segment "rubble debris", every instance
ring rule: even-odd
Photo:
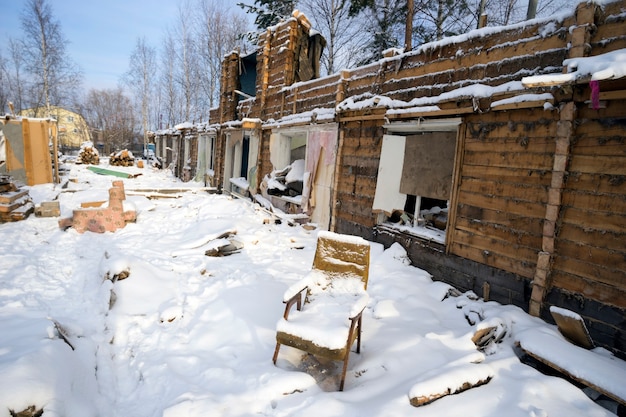
[[[67,329],[67,328],[63,326],[57,321],[53,319],[51,319],[60,338],[73,350],[75,350],[75,348],[71,342],[70,339],[70,333]]]
[[[36,206],[34,212],[37,217],[60,217],[60,203],[57,201],[53,201],[51,202],[43,202]]]
[[[64,230],[70,227],[72,227],[80,233],[87,231],[98,233],[103,233],[108,231],[112,232],[124,227],[129,222],[134,222],[136,219],[136,210],[124,210],[124,206],[125,194],[123,181],[113,181],[113,187],[109,189],[109,197],[108,204],[104,207],[88,208],[84,208],[73,210],[73,217],[59,220],[59,227]]]
[[[17,221],[26,219],[33,211],[34,207],[31,201],[27,190],[23,190],[10,181],[10,177],[6,176],[0,176],[0,223]]]
[[[235,239],[231,236],[229,236],[226,241],[226,243],[220,246],[208,249],[205,253],[206,256],[217,257],[224,256],[228,256],[240,252],[244,245],[241,241]]]
[[[305,159],[300,159],[280,170],[276,170],[269,174],[263,181],[267,181],[267,193],[270,195],[295,197],[302,195],[305,164]]]
[[[15,412],[14,410],[9,409],[9,412],[12,417],[41,417],[43,414],[43,409],[41,408],[37,409],[36,405],[32,405],[19,412]]]
[[[135,160],[134,156],[131,151],[125,149],[116,153],[112,153],[110,156],[109,163],[112,166],[120,166],[129,167],[135,165]]]
[[[78,164],[99,165],[99,153],[97,149],[96,149],[91,142],[85,142],[81,145],[81,149],[79,153],[76,162]]]
[[[487,354],[491,354],[496,352],[495,346],[504,339],[508,332],[508,328],[503,321],[497,318],[479,324],[472,338],[472,341],[476,346],[478,350]]]

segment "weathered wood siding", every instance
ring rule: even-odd
[[[337,232],[359,235],[371,240],[376,217],[372,212],[372,206],[376,184],[383,133],[382,120],[350,121],[341,125],[340,152],[337,162],[338,166],[336,182],[336,211],[334,215],[335,228]]]
[[[583,105],[579,107],[578,126],[575,131],[568,172],[562,199],[562,217],[555,245],[556,256],[553,263],[552,282],[553,286],[610,305],[626,308],[626,138],[626,100],[614,100],[606,103],[606,108],[595,110]]]
[[[456,190],[456,218],[452,220],[453,227],[448,248],[451,253],[529,278],[533,277],[537,259],[537,253],[542,250],[542,232],[554,155],[556,121],[555,117],[556,111],[546,111],[541,108],[466,116],[463,127],[460,175]]]

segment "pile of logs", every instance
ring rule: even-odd
[[[110,154],[109,164],[115,166],[126,166],[124,167],[134,166],[135,162],[135,159],[131,151],[123,150],[115,154]]]
[[[81,149],[76,162],[78,163],[94,165],[99,165],[99,155],[98,150],[90,146],[85,146],[81,148]]]

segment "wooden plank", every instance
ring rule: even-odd
[[[626,175],[626,156],[612,155],[614,156],[589,156],[572,154],[569,170],[571,172],[600,173],[614,175]]]
[[[549,360],[538,354],[529,349],[520,346],[525,353],[548,366],[573,379],[582,384],[591,388],[600,393],[604,394],[609,397],[626,406],[626,399],[617,396],[609,390],[607,388],[594,384],[583,378],[578,377],[575,372],[571,372],[564,368],[557,365]]]
[[[541,203],[547,203],[548,197],[548,193],[546,187],[537,187],[533,185],[524,184],[506,183],[494,181],[485,181],[481,179],[466,178],[461,185],[461,189],[467,192],[489,196],[494,196],[517,199],[517,200]]]
[[[542,204],[524,201],[520,201],[512,199],[501,198],[471,193],[461,190],[459,193],[459,204],[467,204],[478,207],[503,211],[511,214],[518,215],[540,219],[543,219],[545,215],[545,206]]]
[[[487,249],[481,248],[477,248],[457,242],[456,237],[455,240],[450,246],[450,253],[479,263],[516,274],[529,279],[533,279],[535,270],[534,265],[514,258],[507,258],[503,256],[491,256],[484,254]]]
[[[577,345],[586,349],[591,349],[595,347],[582,317],[576,313],[554,306],[550,306],[550,312],[557,325],[559,330],[563,336]]]
[[[559,226],[558,238],[572,242],[578,242],[582,244],[589,245],[611,251],[619,251],[626,252],[626,231],[622,231],[621,233],[611,233],[604,230],[594,230],[579,224],[563,223]]]
[[[478,152],[466,150],[464,157],[465,164],[470,165],[480,165],[511,168],[542,169],[551,170],[553,163],[553,157],[549,154],[524,152],[502,152],[494,151]]]
[[[587,242],[575,242],[564,239],[558,238],[555,244],[555,249],[560,256],[575,259],[580,262],[586,262],[592,264],[606,265],[623,272],[626,278],[626,243],[622,245],[621,250],[613,249],[600,248],[593,246]],[[602,281],[602,277],[598,277],[598,281]],[[625,285],[626,288],[626,280]]]
[[[554,104],[554,99],[548,99],[544,100],[533,100],[517,102],[495,105],[492,104],[491,109],[494,111],[501,111],[522,109],[533,108],[541,108],[547,103]]]
[[[614,214],[599,212],[594,212],[575,207],[563,206],[561,212],[561,217],[563,222],[580,226],[584,228],[589,229],[607,232],[620,233],[624,233],[624,224],[626,224],[626,216],[623,214]]]
[[[14,191],[11,191],[0,193],[0,204],[8,204],[12,203],[18,199],[27,195],[29,191],[25,190],[18,190]]]
[[[603,137],[620,137],[623,133],[624,127],[617,123],[611,126],[601,123],[602,118],[600,120],[585,118],[583,117],[580,124],[576,128],[575,133],[576,141],[576,145],[588,140],[597,140]],[[593,116],[597,117],[597,113]]]
[[[455,115],[460,115],[464,114],[473,113],[474,109],[471,107],[458,107],[460,108],[441,109],[434,111],[417,111],[397,113],[388,114],[387,118],[391,120],[397,120],[410,118],[425,117],[437,117]],[[441,102],[438,104],[442,104]]]
[[[551,173],[544,169],[539,170],[535,169],[521,168],[495,167],[482,165],[462,165],[462,182],[468,179],[480,179],[504,183],[535,185],[541,187],[546,187],[550,185],[551,181]]]
[[[592,281],[604,284],[611,287],[626,290],[626,274],[623,267],[618,269],[615,264],[609,265],[604,265],[596,262],[590,263],[580,259],[574,258],[559,254],[554,260],[553,269],[568,273]],[[620,265],[624,265],[623,260]],[[583,290],[582,294],[587,294]]]
[[[551,275],[552,279],[552,286],[566,291],[570,293],[583,295],[586,299],[596,301],[600,303],[604,303],[621,309],[626,308],[626,290],[602,283],[598,282],[593,279],[589,279],[554,268]]]
[[[507,240],[514,244],[535,248],[536,251],[540,251],[542,247],[542,242],[541,227],[537,227],[533,234],[526,230],[522,230],[512,229],[503,225],[474,221],[465,217],[457,216],[456,223],[456,228],[464,232],[479,234],[485,236],[490,236],[502,240]],[[534,221],[529,224],[540,225],[539,222]]]
[[[564,206],[579,207],[589,211],[601,212],[626,215],[626,195],[607,194],[603,194],[580,192],[564,189],[562,196],[562,203]]]
[[[487,138],[483,139],[472,138],[468,138],[465,148],[469,151],[483,152],[484,151],[493,151],[497,149],[501,149],[508,152],[525,152],[549,154],[553,153],[555,149],[555,141],[554,137],[543,136],[543,132],[511,132],[507,135],[497,135],[492,131]]]
[[[455,235],[455,241],[462,244],[488,252],[483,256],[492,257],[501,256],[507,258],[536,263],[537,254],[540,249],[535,247],[529,247],[516,243],[516,239],[509,236],[503,239],[490,235],[483,235],[473,232],[461,230],[457,228]]]
[[[494,377],[494,371],[490,366],[482,364],[463,364],[450,367],[444,367],[436,373],[424,377],[409,390],[409,400],[411,405],[417,407],[426,405],[446,396],[451,395],[458,394],[467,390],[487,384]]]
[[[535,218],[529,217],[525,215],[516,215],[498,210],[491,210],[464,204],[460,204],[457,210],[459,218],[465,218],[469,222],[473,223],[478,222],[501,227],[508,228],[513,233],[526,232],[532,235],[541,236],[543,232],[542,222]]]
[[[568,190],[573,191],[586,192],[602,194],[626,195],[626,175],[612,175],[592,173],[570,173],[566,178],[565,185]]]
[[[600,156],[626,156],[626,142],[624,141],[623,132],[619,135],[613,134],[603,134],[606,132],[602,131],[602,136],[591,136],[589,135],[576,137],[574,146],[572,146],[572,154],[577,155]]]

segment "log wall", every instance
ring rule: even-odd
[[[295,83],[295,47],[301,36],[308,36],[308,28],[295,18],[268,30],[261,36],[257,56],[257,97],[239,102],[237,116],[262,119],[258,179],[271,172],[269,141],[271,130],[292,116],[318,109],[333,110],[340,127],[331,229],[337,232],[358,235],[385,243],[402,242],[415,264],[426,267],[435,277],[480,294],[483,286],[490,287],[493,300],[518,305],[547,319],[548,305],[564,306],[580,313],[591,326],[592,335],[601,345],[626,353],[624,313],[626,309],[626,152],[625,148],[626,108],[626,81],[601,81],[601,109],[589,108],[590,92],[587,79],[561,85],[523,87],[520,82],[525,76],[562,73],[565,59],[597,55],[626,47],[626,0],[603,5],[581,2],[571,15],[520,24],[492,31],[488,28],[418,47],[414,51],[317,80]],[[448,117],[462,118],[459,130],[446,245],[440,245],[378,226],[372,208],[385,123]],[[236,85],[235,57],[226,57],[220,119],[223,125],[234,118],[232,91]],[[223,139],[217,142],[216,176],[223,182]],[[547,93],[551,96],[497,104],[502,99]],[[389,99],[396,100],[389,110]]]
[[[546,111],[542,109],[528,109],[519,111],[495,112],[483,115],[470,115],[465,118],[460,142],[462,163],[456,189],[456,217],[451,220],[451,232],[448,247],[450,253],[532,279],[534,275],[538,252],[542,250],[543,221],[545,213],[554,155],[554,140],[556,125],[556,111]]]

